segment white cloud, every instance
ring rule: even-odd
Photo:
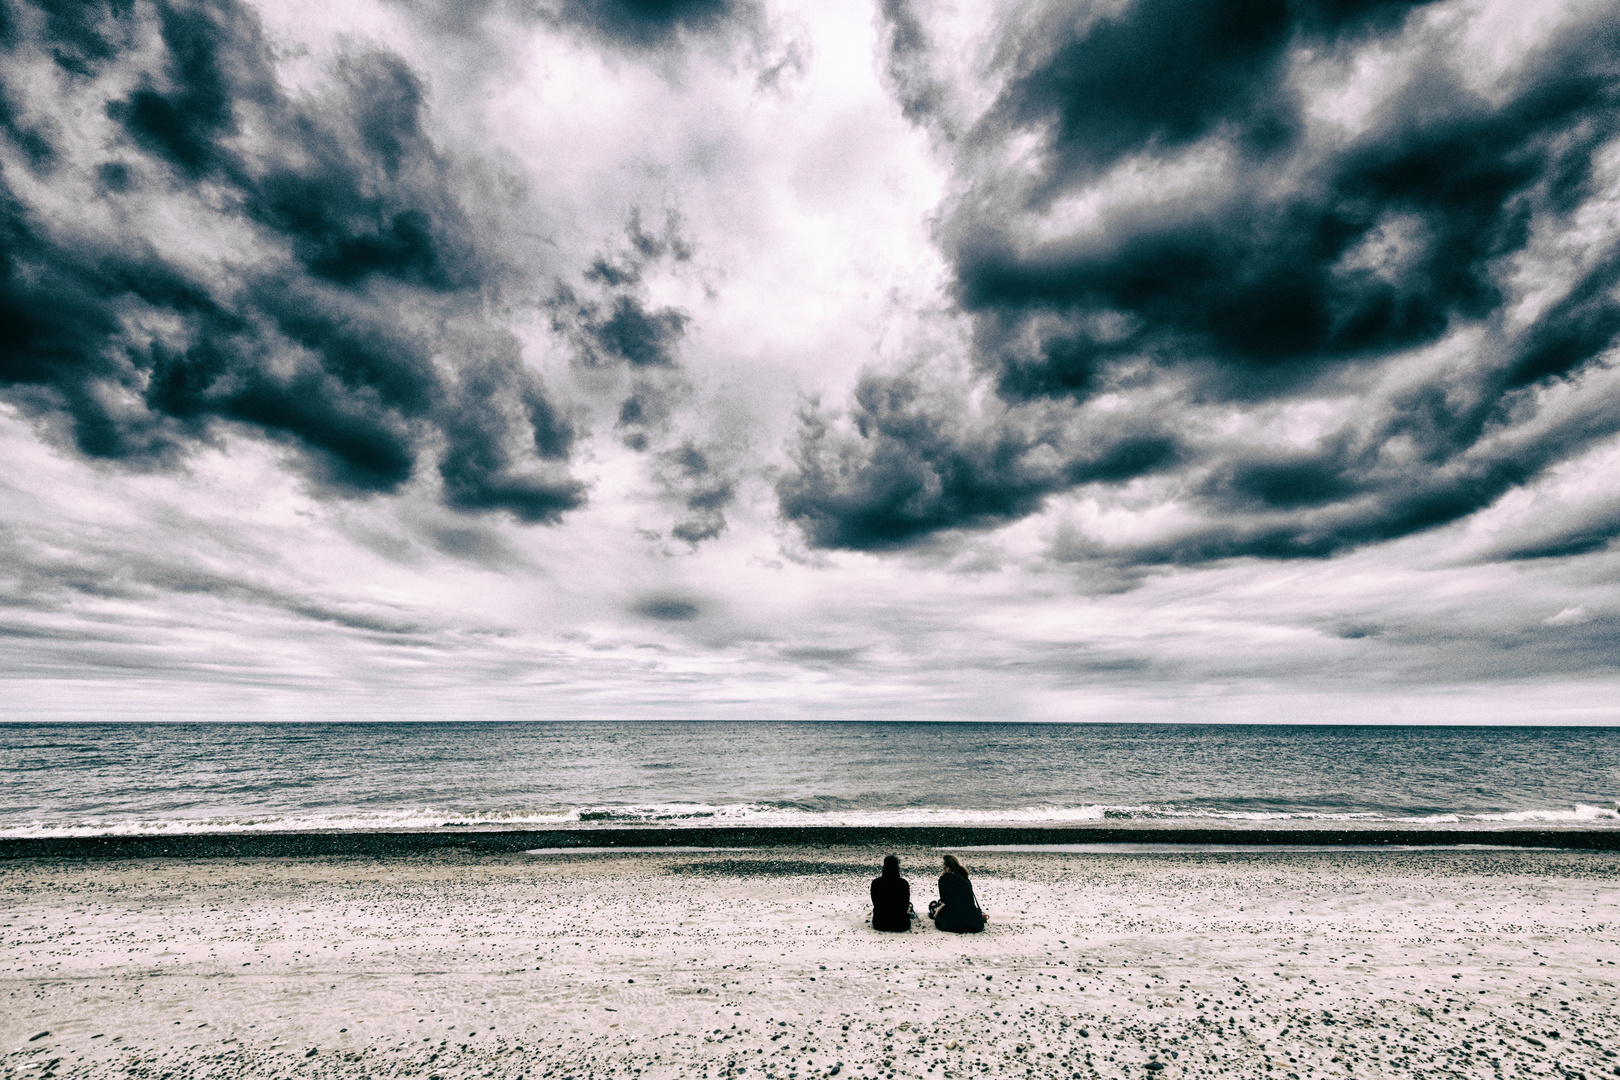
[[[1579,625],[1591,621],[1592,617],[1587,611],[1584,605],[1579,605],[1572,607],[1566,608],[1554,615],[1542,620],[1545,625],[1554,626],[1560,626]]]

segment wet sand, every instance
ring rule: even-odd
[[[983,935],[949,936],[919,922],[911,934],[881,934],[866,927],[865,891],[884,850],[811,849],[620,855],[435,852],[399,857],[27,860],[0,862],[0,1076],[258,1077],[265,1076],[579,1077],[1050,1076],[1075,1077],[1620,1076],[1620,855],[1598,851],[1282,851],[1106,854],[964,853],[991,924]],[[919,908],[934,894],[934,852],[899,850]]]

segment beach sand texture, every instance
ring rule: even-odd
[[[7,1077],[625,1077],[1008,1076],[1063,1077],[1620,1076],[1620,857],[1598,852],[1460,850],[1109,854],[965,853],[991,924],[983,935],[956,937],[919,923],[911,934],[880,934],[866,927],[866,887],[884,851],[775,849],[740,852],[237,860],[21,861],[0,864],[0,1075]],[[899,851],[919,910],[934,893],[935,852]]]

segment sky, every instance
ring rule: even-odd
[[[0,0],[0,719],[815,719],[1620,724],[1620,8],[1603,0],[912,1],[908,0]]]

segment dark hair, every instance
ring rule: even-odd
[[[897,856],[890,854],[884,858],[882,874],[886,877],[895,877],[899,876],[900,867]]]
[[[955,873],[965,878],[969,877],[967,869],[963,866],[955,856],[947,853],[943,855],[943,862],[947,872]]]

